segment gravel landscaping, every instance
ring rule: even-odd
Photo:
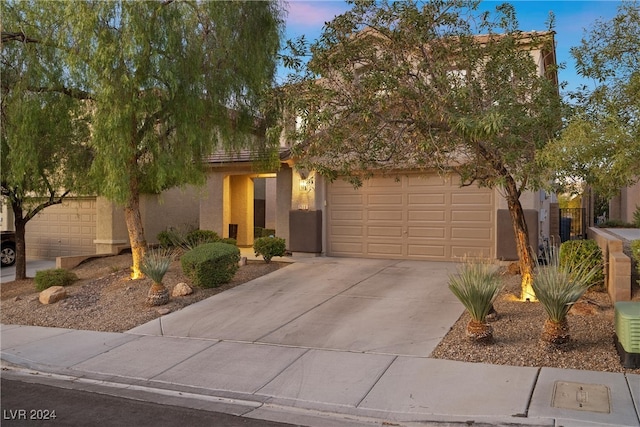
[[[606,292],[591,289],[570,312],[568,318],[571,340],[566,346],[555,347],[544,344],[539,340],[545,314],[540,303],[517,301],[520,289],[520,276],[505,272],[503,276],[504,286],[494,305],[499,317],[492,324],[494,331],[494,343],[487,345],[477,344],[466,338],[465,330],[469,317],[465,312],[438,345],[430,357],[462,361],[520,366],[551,367],[640,374],[640,369],[623,369],[614,344],[614,309]],[[71,270],[81,279],[66,289],[68,297],[62,301],[49,305],[40,304],[33,279],[3,283],[0,288],[2,324],[17,324],[117,332],[123,332],[167,313],[178,310],[186,306],[283,267],[287,263],[252,261],[240,268],[230,283],[214,289],[194,288],[194,294],[182,297],[172,297],[168,305],[150,308],[145,302],[151,282],[147,279],[133,281],[129,279],[130,255],[124,255],[90,260]],[[162,282],[171,290],[179,282],[191,283],[182,273],[179,262],[174,262]]]

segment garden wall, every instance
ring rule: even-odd
[[[588,238],[596,241],[602,251],[605,265],[605,284],[610,297],[613,303],[620,301],[627,301],[631,300],[631,260],[627,255],[623,253],[623,242],[618,238],[598,228],[590,227],[587,231]]]

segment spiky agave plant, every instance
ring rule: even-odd
[[[165,248],[148,250],[141,264],[140,268],[143,273],[153,281],[147,296],[147,303],[152,306],[157,306],[166,304],[169,300],[169,290],[163,285],[162,281],[172,262],[172,254],[171,250]]]
[[[547,264],[537,269],[532,286],[539,302],[542,304],[547,315],[543,328],[541,339],[546,342],[557,345],[566,344],[570,338],[567,314],[572,305],[576,303],[595,282],[600,266],[591,266],[587,263],[583,262],[573,265],[566,263],[562,265],[559,261],[559,250],[551,250]]]
[[[465,262],[457,274],[449,276],[449,288],[465,307],[471,317],[466,330],[467,336],[478,342],[487,343],[493,341],[493,327],[486,322],[486,318],[492,307],[494,301],[502,287],[502,282],[494,266],[484,263]]]

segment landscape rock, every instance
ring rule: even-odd
[[[61,286],[53,286],[46,289],[39,294],[39,298],[40,303],[45,304],[52,304],[66,298],[66,290]]]
[[[241,257],[241,258],[238,264],[240,267],[245,266],[247,263],[247,257]]]
[[[171,310],[167,308],[162,308],[157,310],[157,313],[163,316],[163,315],[167,315],[167,314],[171,313]]]
[[[189,295],[193,293],[193,289],[188,285],[182,282],[175,285],[172,290],[172,296],[175,297],[184,296]]]

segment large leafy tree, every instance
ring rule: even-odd
[[[91,151],[87,145],[88,133],[88,113],[84,94],[78,93],[74,98],[60,89],[64,81],[65,70],[58,51],[22,35],[3,31],[0,61],[1,82],[0,119],[0,156],[1,160],[0,181],[1,194],[14,214],[16,237],[16,280],[26,279],[26,257],[25,230],[27,223],[45,208],[61,203],[67,196],[78,194],[84,187],[91,160]],[[14,10],[3,4],[3,22],[5,26],[15,20]],[[46,20],[46,16],[27,16],[35,22],[39,19]]]
[[[640,4],[636,1],[623,3],[619,6],[617,15],[611,21],[597,20],[586,32],[580,44],[570,50],[575,59],[578,73],[592,82],[570,94],[572,111],[560,138],[549,146],[545,158],[557,173],[556,177],[559,183],[586,182],[603,195],[612,196],[622,187],[633,183],[640,179]]]
[[[279,3],[272,1],[166,1],[11,2],[5,5],[12,19],[5,19],[3,31],[16,35],[13,40],[26,46],[31,39],[60,52],[65,80],[58,90],[72,94],[86,94],[90,99],[92,122],[90,143],[95,155],[90,174],[98,193],[123,206],[133,255],[133,277],[141,277],[139,266],[145,252],[146,244],[139,206],[140,193],[157,192],[176,185],[205,182],[202,157],[218,147],[235,148],[251,144],[260,97],[273,80],[283,21]]]
[[[530,244],[520,197],[525,190],[538,188],[540,184],[535,155],[553,136],[559,125],[560,102],[554,66],[553,33],[523,33],[519,31],[513,7],[506,4],[497,7],[494,13],[478,12],[479,2],[453,0],[413,1],[356,1],[351,10],[327,23],[321,36],[311,47],[312,57],[290,90],[289,105],[302,119],[293,138],[301,142],[293,149],[309,166],[332,179],[344,177],[357,185],[372,174],[419,168],[423,170],[460,174],[463,185],[476,185],[500,188],[508,205],[516,238],[524,288],[529,289],[535,260]],[[547,53],[535,62],[530,54],[535,48]],[[289,43],[296,53],[302,54],[299,43]],[[539,74],[543,62],[549,65],[544,76]]]

